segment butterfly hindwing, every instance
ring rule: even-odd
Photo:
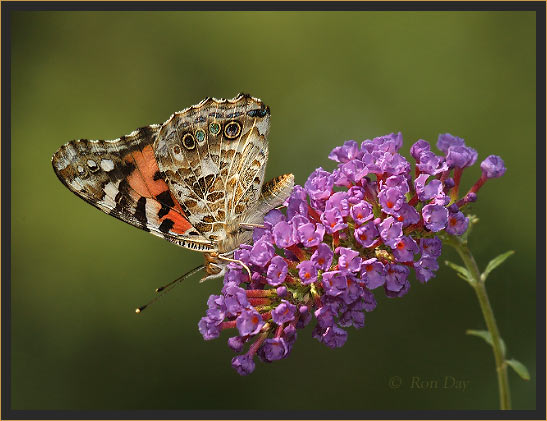
[[[201,103],[173,115],[159,130],[155,146],[155,152],[159,168],[165,175],[173,195],[180,200],[191,224],[205,237],[213,241],[221,241],[230,235],[230,226],[237,227],[244,211],[256,204],[261,193],[267,157],[267,136],[269,128],[269,109],[259,100],[248,95],[242,94],[230,100],[205,99]]]
[[[134,226],[152,233],[184,247],[202,250],[210,250],[215,248],[193,228],[177,200],[174,199],[155,159],[153,144],[160,126],[154,125],[139,129],[127,136],[111,141],[74,140],[61,147],[52,158],[53,167],[60,180],[73,192],[102,211]]]

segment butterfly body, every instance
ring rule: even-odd
[[[267,136],[270,124],[270,109],[259,100],[248,95],[241,94],[230,100],[207,98],[198,104],[173,114],[164,124],[146,126],[118,139],[109,141],[74,140],[64,145],[53,155],[52,164],[59,179],[74,193],[102,211],[180,246],[205,253],[207,277],[222,276],[227,260],[238,246],[251,240],[253,234],[241,226],[247,224],[261,224],[266,213],[284,202],[291,192],[294,181],[292,174],[286,174],[264,184],[264,177],[268,154]]]

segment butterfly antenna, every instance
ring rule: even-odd
[[[204,265],[200,265],[165,285],[160,287],[155,290],[155,293],[160,293],[146,304],[137,308],[135,311],[138,314],[151,305],[157,301],[170,291],[177,285],[184,280],[206,267]]]

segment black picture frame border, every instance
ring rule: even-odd
[[[288,411],[206,410],[200,411],[170,410],[100,411],[44,410],[15,410],[11,408],[11,248],[11,137],[11,16],[13,11],[532,11],[536,12],[536,176],[536,197],[545,199],[546,149],[546,87],[545,80],[546,68],[545,57],[546,3],[542,1],[375,1],[368,2],[338,1],[313,2],[299,1],[265,1],[261,2],[227,1],[180,2],[158,1],[131,2],[109,1],[76,1],[26,2],[6,1],[1,3],[1,137],[1,193],[2,197],[1,228],[2,261],[1,274],[1,336],[2,340],[1,369],[1,420],[132,419],[136,420],[173,419],[304,419],[463,419],[546,419],[545,359],[538,358],[536,368],[536,410],[494,410],[460,411],[456,410],[414,411]],[[536,248],[536,356],[545,356],[546,275],[545,266],[545,200],[536,201],[537,227]]]

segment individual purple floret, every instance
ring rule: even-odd
[[[329,155],[329,159],[331,159],[337,162],[344,163],[348,162],[360,157],[362,153],[357,142],[353,140],[350,140],[345,142],[343,146],[335,147]]]
[[[480,166],[482,171],[482,175],[477,181],[471,188],[468,194],[476,194],[479,190],[485,183],[488,179],[501,177],[505,174],[506,170],[504,162],[502,158],[498,156],[494,155],[489,155],[485,160],[481,162]],[[467,202],[475,201],[468,198]],[[476,196],[474,199],[476,200]]]
[[[241,313],[236,320],[236,325],[238,329],[241,336],[253,335],[259,332],[263,325],[264,324],[261,315],[254,309],[244,309]]]
[[[420,247],[422,251],[422,255],[437,258],[441,255],[442,247],[442,241],[437,237],[426,238],[428,237],[420,239]]]
[[[275,245],[281,248],[289,247],[296,243],[297,240],[292,225],[284,221],[279,221],[274,227],[272,232]]]
[[[266,277],[269,284],[273,286],[277,286],[282,284],[287,276],[288,270],[288,265],[286,261],[280,256],[276,256],[272,258],[272,259],[267,271]]]
[[[448,222],[446,228],[446,233],[454,235],[461,235],[465,233],[469,223],[469,219],[460,211],[455,212],[450,212],[449,215]]]
[[[494,155],[489,155],[480,165],[481,169],[487,178],[497,178],[503,176],[505,173],[506,169],[504,165],[504,161],[498,156]]]
[[[438,232],[442,230],[446,227],[448,221],[448,217],[449,213],[445,206],[437,204],[429,204],[424,206],[422,210],[422,215],[425,227],[433,232]]]
[[[385,284],[386,279],[386,275],[385,268],[384,264],[379,261],[375,258],[371,258],[362,262],[360,275],[362,280],[364,280],[365,286],[370,290],[374,289]]]
[[[361,201],[361,203],[358,203],[351,207],[351,211],[350,211],[352,219],[358,224],[361,225],[370,220],[374,217],[372,205],[367,202]]]
[[[265,267],[274,256],[275,252],[274,245],[266,240],[264,239],[259,239],[252,248],[249,259],[251,263],[260,267]],[[280,224],[284,224],[284,222],[279,222],[276,226]]]
[[[354,231],[354,236],[357,242],[362,246],[366,248],[370,247],[376,242],[379,235],[378,229],[374,223],[369,223],[358,227]]]
[[[417,279],[422,282],[426,282],[430,279],[435,276],[435,271],[438,270],[438,265],[437,260],[433,258],[428,256],[423,256],[420,260],[414,263],[414,267],[416,274]]]
[[[332,263],[334,254],[330,247],[326,243],[321,243],[314,252],[311,256],[310,261],[314,263],[317,268],[324,271],[329,269]]]
[[[470,166],[474,164],[476,160],[477,156],[477,152],[472,148],[464,146],[452,146],[448,148],[448,152],[446,156],[446,161],[447,165],[451,168],[462,168]]]
[[[321,168],[319,168],[312,173],[308,179],[305,184],[305,188],[307,193],[312,200],[325,200],[329,198],[332,193],[332,189],[334,184],[332,174],[326,171]]]
[[[286,342],[283,338],[275,338],[271,339],[267,339],[259,350],[258,354],[261,359],[266,362],[272,362],[286,357],[288,353],[289,348]]]
[[[441,238],[464,235],[469,225],[469,219],[464,212],[467,206],[477,200],[477,192],[488,179],[502,176],[506,170],[502,159],[492,154],[481,163],[482,176],[466,194],[460,196],[458,192],[463,171],[476,162],[478,152],[465,145],[465,140],[447,133],[439,136],[436,147],[443,153],[438,156],[427,141],[419,139],[410,149],[414,165],[399,153],[402,143],[402,133],[394,133],[358,143],[351,140],[333,149],[329,156],[338,166],[331,173],[320,167],[313,172],[303,186],[295,186],[283,209],[274,209],[265,216],[263,225],[253,231],[253,245],[242,244],[233,253],[234,262],[228,264],[221,294],[209,297],[206,315],[198,322],[199,330],[205,340],[216,339],[225,328],[236,332],[228,340],[228,346],[238,354],[232,360],[232,366],[241,376],[254,372],[256,355],[263,362],[269,363],[286,358],[295,344],[298,330],[315,320],[312,336],[329,348],[338,348],[346,344],[349,327],[362,328],[365,324],[365,312],[373,311],[377,304],[374,293],[383,293],[389,298],[402,297],[409,292],[413,279],[425,284],[435,277],[442,248]]]
[[[297,266],[299,277],[302,283],[306,285],[311,284],[317,281],[318,272],[318,268],[314,262],[310,260],[301,261]]]
[[[400,297],[404,295],[408,292],[409,287],[408,276],[410,272],[409,268],[406,266],[395,264],[387,264],[386,267],[386,273],[385,290],[387,295],[391,297]]]
[[[385,244],[393,249],[394,249],[401,238],[403,233],[402,230],[403,223],[398,221],[391,216],[385,218],[382,222],[378,224],[380,235]]]
[[[443,134],[439,134],[436,146],[440,150],[446,155],[450,147],[461,146],[465,146],[465,142],[464,139],[452,135],[448,133]]]
[[[408,262],[414,261],[414,255],[419,253],[420,250],[414,239],[411,237],[403,236],[397,244],[395,249],[393,250],[393,254],[396,260],[403,263]]]
[[[253,356],[248,354],[244,354],[236,356],[232,360],[232,367],[241,375],[247,375],[253,372],[255,368],[255,364],[253,360]]]
[[[292,304],[286,300],[281,300],[280,304],[271,312],[273,321],[279,325],[291,321],[295,319],[296,306]]]

